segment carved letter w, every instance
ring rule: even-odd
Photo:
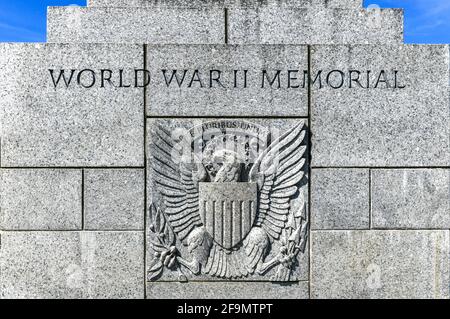
[[[168,88],[170,86],[175,76],[175,78],[179,88],[183,83],[186,76],[186,74],[188,70],[184,70],[182,77],[180,79],[179,77],[177,72],[179,71],[175,70],[172,70],[172,75],[171,73],[170,79],[168,79],[166,74],[167,70],[162,70],[164,76],[165,82]]]
[[[59,73],[57,80],[56,81],[54,75],[54,71],[53,69],[49,69],[49,71],[51,75],[54,87],[56,88],[61,80],[62,77],[63,79],[67,89],[71,83],[72,80],[75,72],[77,70],[72,69],[70,75],[71,76],[67,79],[65,74],[65,70],[60,70]]]

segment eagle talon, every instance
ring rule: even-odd
[[[288,253],[288,250],[286,246],[282,246],[280,249],[280,253],[275,257],[268,262],[263,264],[257,271],[258,275],[263,275],[271,269],[278,265],[282,265],[287,268],[291,268],[295,261],[295,259],[296,255],[292,253]]]
[[[280,264],[281,264],[287,268],[292,268],[290,267],[294,264],[296,255],[294,253],[290,253],[288,247],[286,246],[282,246],[280,250],[280,252],[276,258],[278,259],[279,263]]]
[[[263,275],[271,269],[276,266],[280,264],[280,260],[279,260],[278,256],[268,262],[263,264],[257,271],[258,274],[262,276]]]
[[[200,273],[200,265],[195,258],[190,262],[186,261],[184,258],[180,257],[178,261],[179,261],[179,263],[185,267],[195,275],[199,275]]]
[[[178,252],[175,246],[171,246],[169,249],[163,252],[159,255],[159,259],[164,266],[170,269],[173,269],[177,262],[177,252]],[[154,256],[156,256],[158,257],[157,255]]]
[[[291,267],[295,261],[295,255],[293,254],[288,254],[290,255],[285,255],[280,261],[281,264],[287,268],[291,268]]]

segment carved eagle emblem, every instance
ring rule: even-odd
[[[151,243],[154,255],[148,274],[150,280],[157,280],[165,268],[178,270],[182,275],[186,269],[193,275],[208,275],[215,278],[236,279],[263,275],[278,266],[272,277],[273,281],[289,281],[297,264],[297,256],[304,251],[308,228],[304,202],[294,211],[291,204],[293,199],[303,195],[300,191],[305,172],[306,130],[302,121],[277,137],[264,132],[259,126],[244,121],[234,122],[216,121],[191,130],[188,134],[175,134],[160,126],[153,131],[150,151],[151,155],[152,177],[159,198],[151,204],[149,212]],[[205,126],[217,128],[209,133]]]

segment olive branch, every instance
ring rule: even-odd
[[[308,234],[308,224],[306,216],[306,203],[295,213],[290,215],[283,237],[281,240],[283,246],[280,253],[285,257],[281,260],[276,272],[272,277],[271,280],[277,282],[285,282],[290,281],[297,262],[297,256],[305,251]]]
[[[154,256],[149,270],[148,271],[148,278],[150,281],[154,281],[160,278],[165,268],[176,269],[179,271],[179,278],[181,282],[186,280],[184,275],[179,267],[177,260],[176,238],[175,234],[166,217],[162,210],[158,208],[152,203],[149,210],[149,223],[150,221],[149,229],[153,236],[151,236],[151,246],[154,252]]]

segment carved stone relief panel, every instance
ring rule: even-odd
[[[224,280],[284,282],[306,280],[308,272],[308,210],[307,203],[308,189],[308,131],[304,119],[248,119],[155,119],[149,121],[147,143],[148,167],[147,258],[148,281]]]

